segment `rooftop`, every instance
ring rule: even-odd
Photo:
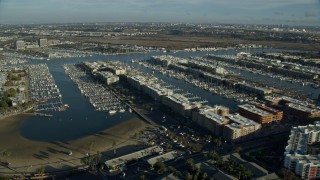
[[[179,154],[175,151],[170,151],[170,152],[156,156],[157,157],[153,157],[147,160],[148,163],[152,166],[158,161],[164,162],[175,159],[175,158],[179,156]]]
[[[109,160],[105,162],[105,165],[109,167],[112,167],[126,162],[127,161],[134,159],[139,159],[144,157],[149,156],[156,153],[160,153],[164,150],[161,147],[157,146],[153,146],[142,150],[131,153],[123,156],[112,159]]]
[[[256,126],[261,124],[254,122],[254,121],[244,117],[238,114],[231,114],[227,116],[230,120],[234,122],[234,123],[231,124],[234,124],[235,123],[239,125],[244,126]]]
[[[224,117],[217,114],[211,110],[200,110],[200,112],[199,113],[212,120],[220,124],[225,124],[226,122],[226,118],[224,118]]]
[[[268,112],[257,108],[253,105],[247,104],[243,104],[245,105],[238,105],[238,107],[246,110],[252,113],[257,114],[261,116],[265,116],[272,115]]]

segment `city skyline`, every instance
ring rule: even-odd
[[[278,24],[301,25],[320,25],[320,0],[283,0],[279,1],[271,0],[266,1],[256,0],[246,0],[239,2],[231,0],[220,1],[214,0],[202,0],[198,1],[190,0],[172,0],[174,1],[162,0],[149,1],[143,0],[111,0],[107,1],[97,0],[80,0],[74,1],[50,0],[46,1],[34,0],[27,1],[17,0],[0,0],[0,24],[26,24],[49,23],[79,23],[102,22],[174,22],[197,23],[229,23],[252,24]]]

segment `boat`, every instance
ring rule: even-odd
[[[125,109],[120,109],[119,112],[123,113],[124,111],[125,113]]]
[[[129,112],[132,113],[132,109],[130,108],[129,107]]]
[[[110,114],[114,114],[118,111],[114,110],[109,110],[108,113]]]

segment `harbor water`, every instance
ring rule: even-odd
[[[65,72],[63,66],[65,64],[73,64],[84,61],[104,61],[112,60],[121,61],[133,66],[144,72],[151,73],[150,69],[131,63],[131,60],[149,59],[152,55],[160,55],[165,54],[187,58],[191,56],[200,57],[213,53],[228,54],[235,54],[240,52],[235,50],[229,50],[225,51],[205,52],[179,52],[175,53],[171,52],[168,53],[156,52],[133,54],[115,55],[94,55],[90,57],[67,58],[63,59],[39,60],[28,60],[28,64],[37,64],[46,63],[62,96],[62,103],[70,105],[71,106],[64,111],[55,111],[41,112],[54,115],[50,117],[36,116],[26,116],[20,127],[20,134],[25,138],[38,141],[68,141],[73,140],[97,133],[105,129],[110,128],[116,125],[136,117],[135,113],[131,113],[127,110],[122,113],[119,112],[113,115],[103,112],[95,111],[94,107],[90,104],[89,99],[82,94],[75,83],[71,80]],[[227,99],[221,96],[213,94],[198,87],[193,86],[182,80],[179,80],[155,73],[154,75],[166,82],[175,86],[183,90],[191,93],[202,98],[202,99],[207,100],[209,105],[223,105],[235,110],[236,108],[236,104],[233,100]],[[291,87],[297,90],[297,89],[307,94],[314,94],[320,89],[314,89],[307,86],[294,85],[290,83],[281,83],[281,85]],[[254,75],[259,80],[265,78],[272,83],[279,83],[279,80],[261,75]],[[246,78],[254,80],[252,74],[247,72],[240,72],[242,78]],[[260,52],[266,51],[266,49],[257,49],[252,51]],[[271,51],[281,51],[272,49]]]

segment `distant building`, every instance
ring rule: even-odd
[[[26,47],[24,46],[26,45],[24,41],[20,40],[19,40],[17,41],[16,41],[15,45],[15,49],[18,50],[25,50]]]
[[[45,47],[46,47],[48,43],[47,40],[48,39],[39,39],[39,43],[38,44],[40,48]]]
[[[153,56],[151,57],[151,61],[156,64],[159,64],[163,66],[169,66],[171,64],[180,63],[185,64],[189,61],[186,59],[181,58],[168,55],[163,55],[161,56]]]
[[[253,93],[259,96],[259,97],[264,99],[267,96],[272,95],[272,90],[267,88],[260,87],[248,84],[244,82],[240,83],[239,83],[235,86],[239,89],[246,92]]]
[[[107,85],[109,85],[119,81],[119,77],[110,72],[102,71],[96,73],[97,77]]]

